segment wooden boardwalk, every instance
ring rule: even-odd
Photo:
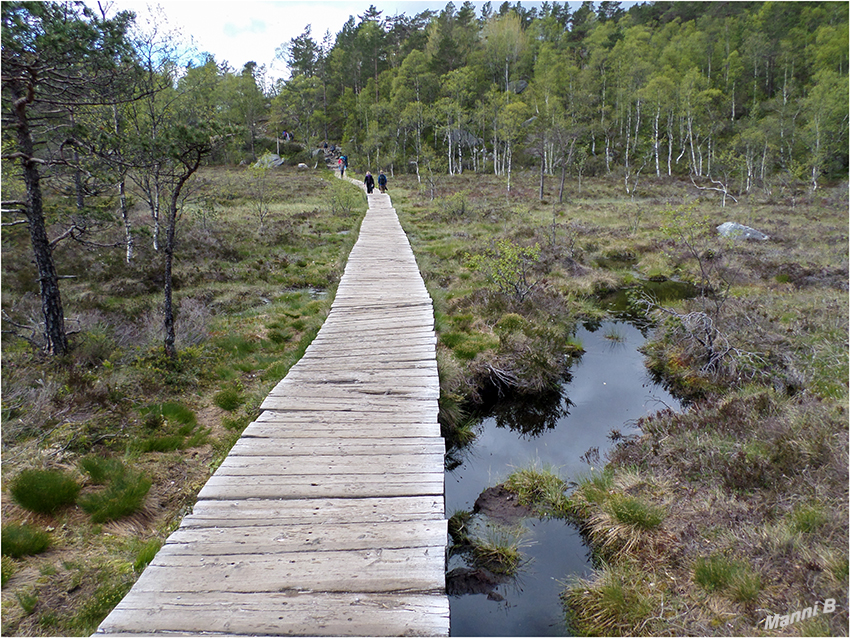
[[[444,445],[437,420],[439,390],[432,304],[388,195],[372,194],[356,245],[352,250],[329,316],[309,349],[263,402],[261,412],[202,490],[192,513],[187,515],[128,594],[98,628],[98,634],[369,636],[400,635],[448,636],[449,607],[445,589],[446,524],[444,506]]]

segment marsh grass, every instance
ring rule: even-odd
[[[30,525],[10,523],[2,526],[2,541],[0,541],[0,548],[3,556],[18,558],[25,556],[38,554],[46,550],[50,545],[51,540],[49,534]]]
[[[10,491],[13,498],[21,507],[36,512],[47,514],[54,514],[61,508],[74,503],[80,490],[80,486],[75,479],[63,470],[51,470],[25,469],[12,480]]]
[[[232,412],[241,406],[245,400],[240,388],[231,386],[222,389],[214,395],[213,400],[214,404],[226,411]]]
[[[568,614],[568,624],[575,630],[581,631],[581,635],[611,636],[616,635],[652,635],[654,627],[649,623],[664,621],[658,612],[666,589],[657,575],[651,572],[644,572],[638,563],[630,559],[613,563],[603,564],[590,579],[579,578],[567,586],[562,595]]]
[[[483,567],[496,574],[508,576],[515,576],[523,565],[524,560],[521,550],[525,529],[522,525],[510,527],[493,523],[489,523],[483,526],[478,526],[469,537],[476,565]]]
[[[504,483],[505,488],[516,494],[521,505],[532,507],[538,515],[545,517],[563,518],[567,516],[569,511],[569,502],[565,492],[568,486],[553,469],[532,467],[518,470],[510,474]]]
[[[133,513],[140,509],[153,482],[142,473],[131,469],[118,460],[93,457],[87,457],[81,461],[82,468],[89,473],[94,483],[105,485],[103,489],[81,495],[78,499],[79,506],[89,514],[93,523],[98,524],[118,519]]]

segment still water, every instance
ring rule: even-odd
[[[446,473],[446,509],[448,516],[459,510],[471,510],[482,490],[500,483],[514,470],[533,466],[555,470],[565,481],[573,481],[605,462],[604,454],[612,445],[609,434],[614,428],[625,436],[639,432],[633,423],[640,417],[667,407],[681,411],[680,403],[649,377],[638,349],[646,341],[641,331],[628,323],[604,322],[598,325],[579,328],[576,336],[586,352],[571,369],[572,379],[563,386],[562,397],[542,407],[538,404],[514,409],[483,420],[479,426],[478,437],[460,456],[461,464]],[[530,519],[524,522],[528,530],[524,537],[522,551],[529,560],[515,581],[497,586],[496,591],[503,600],[493,600],[483,593],[450,597],[452,636],[570,636],[559,598],[564,582],[572,577],[590,574],[591,568],[588,551],[576,529],[564,521]],[[592,448],[597,448],[603,460],[588,462],[582,458]]]

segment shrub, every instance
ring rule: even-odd
[[[499,292],[512,297],[518,302],[522,302],[532,291],[536,286],[538,282],[529,280],[533,269],[540,259],[540,246],[523,247],[511,241],[504,239],[498,241],[495,248],[484,254],[472,255],[467,255],[467,265],[473,269],[481,271]]]
[[[14,480],[10,489],[13,499],[21,506],[28,510],[41,513],[52,514],[65,505],[74,503],[80,490],[80,485],[63,470],[43,470],[29,469],[21,472]]]
[[[0,547],[3,555],[9,556],[14,558],[41,553],[50,546],[50,537],[48,533],[34,528],[28,525],[12,524],[2,526],[2,540],[0,540]]]

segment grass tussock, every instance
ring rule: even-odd
[[[22,507],[31,511],[46,514],[54,514],[61,508],[74,503],[81,488],[77,481],[65,471],[56,469],[52,470],[25,469],[14,478],[10,487],[12,498]]]
[[[566,482],[550,469],[532,467],[518,470],[512,473],[503,484],[506,489],[516,494],[520,505],[532,507],[536,514],[542,517],[562,518],[568,515],[569,509],[569,503],[565,492],[567,488]]]
[[[2,555],[14,558],[38,554],[46,550],[50,544],[50,534],[44,531],[25,524],[10,523],[2,526],[2,541],[0,545],[2,549]]]

